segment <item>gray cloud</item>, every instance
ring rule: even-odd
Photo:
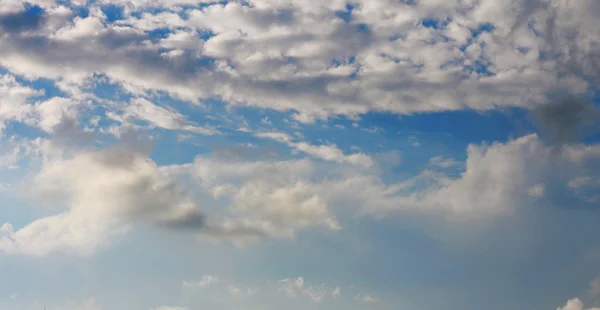
[[[35,13],[28,11],[23,11],[19,12],[2,15],[0,15],[0,28],[3,32],[12,33],[18,33],[26,31],[36,30],[43,24],[45,20],[45,16],[41,13]]]
[[[206,216],[203,212],[198,209],[195,209],[181,215],[177,215],[166,219],[160,219],[154,222],[157,225],[168,229],[179,230],[190,230],[198,232],[206,228]]]
[[[540,129],[550,140],[554,144],[561,145],[565,143],[580,139],[598,130],[598,123],[600,120],[600,111],[590,100],[580,97],[569,95],[561,99],[540,106],[533,111],[534,118]]]

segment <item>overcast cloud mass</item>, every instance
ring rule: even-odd
[[[167,310],[386,309],[600,310],[600,1],[594,0],[243,0],[0,0],[0,310]]]

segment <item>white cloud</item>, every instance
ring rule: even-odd
[[[336,287],[332,292],[331,294],[333,299],[337,299],[341,294],[341,290],[340,287]]]
[[[596,302],[600,302],[600,275],[597,276],[597,277],[590,282],[589,289],[587,293],[590,299]]]
[[[233,285],[229,285],[228,290],[230,295],[237,297],[250,297],[255,295],[256,291],[251,288],[243,289],[242,289],[237,286]]]
[[[0,75],[0,134],[2,134],[7,123],[12,122],[21,122],[33,127],[39,128],[47,132],[53,132],[59,124],[61,124],[64,118],[74,119],[78,116],[78,111],[83,104],[79,101],[71,98],[53,97],[41,100],[37,98],[44,96],[44,91],[38,90],[25,86],[18,82],[15,76],[8,74]]]
[[[195,287],[208,287],[215,283],[219,282],[219,278],[209,275],[205,275],[198,281],[185,281],[183,282],[183,286],[188,288]]]
[[[55,251],[71,251],[81,254],[90,254],[107,243],[111,236],[122,234],[137,221],[175,229],[190,229],[206,240],[217,242],[228,241],[241,247],[265,237],[294,238],[298,230],[320,228],[335,231],[341,228],[336,216],[364,212],[382,215],[395,211],[423,212],[446,215],[456,219],[478,219],[511,213],[545,195],[549,180],[566,188],[568,181],[585,172],[594,176],[600,155],[596,146],[566,145],[558,152],[542,143],[536,135],[530,135],[512,141],[468,147],[464,172],[458,178],[424,169],[419,175],[397,183],[385,183],[376,169],[352,169],[352,165],[340,163],[325,170],[315,168],[316,163],[306,159],[287,161],[255,161],[214,159],[209,156],[200,156],[190,165],[160,167],[142,153],[109,148],[98,152],[79,152],[69,159],[48,160],[34,180],[33,188],[48,203],[56,202],[66,207],[65,212],[37,220],[15,231],[11,225],[4,225],[0,246],[5,252],[42,255]],[[191,192],[205,204],[217,203],[225,208],[222,212],[207,214],[199,209],[196,202],[178,188],[177,178],[192,175]],[[563,165],[570,174],[555,174],[552,165]]]
[[[557,310],[599,310],[600,308],[592,307],[594,308],[585,308],[584,304],[580,299],[576,298],[567,301],[567,303],[562,307],[558,307]]]
[[[100,247],[105,245],[110,237],[124,233],[133,222],[139,220],[169,227],[188,226],[202,226],[202,216],[197,207],[180,193],[172,180],[159,169],[154,162],[141,153],[124,149],[108,149],[98,152],[80,152],[72,158],[47,162],[34,180],[31,188],[47,203],[55,203],[67,209],[61,213],[38,219],[15,231],[11,225],[3,226],[4,235],[0,240],[0,249],[8,253],[20,253],[32,255],[43,255],[56,251],[74,252],[78,254],[91,254]]]
[[[375,303],[379,301],[379,299],[367,294],[368,295],[364,295],[358,294],[354,296],[354,300],[366,302],[364,303]]]
[[[135,119],[144,121],[148,123],[150,127],[157,127],[170,130],[184,130],[206,135],[211,135],[220,134],[220,132],[214,128],[197,126],[188,121],[185,116],[171,108],[167,108],[159,106],[151,102],[144,98],[135,98],[125,107],[122,115],[116,114],[110,114],[111,117],[125,123],[131,119]]]
[[[51,1],[43,2],[49,18],[32,20],[31,24],[4,26],[8,35],[0,38],[0,64],[14,72],[31,78],[46,77],[79,86],[95,73],[103,74],[126,89],[137,93],[164,91],[177,98],[196,102],[200,98],[221,98],[228,103],[293,112],[297,121],[310,122],[337,114],[353,116],[371,111],[406,113],[465,109],[488,110],[503,106],[531,107],[546,100],[546,94],[554,89],[583,94],[599,79],[597,46],[600,42],[597,23],[598,5],[592,0],[579,1],[573,4],[558,0],[539,2],[525,0],[502,2],[492,0],[463,2],[426,1],[411,3],[382,0],[355,1],[348,22],[337,16],[337,12],[346,10],[345,0],[325,5],[300,0],[288,2],[265,0],[250,0],[247,5],[238,3],[209,3],[203,8],[174,8],[174,4],[192,4],[188,1],[105,0],[104,4],[110,3],[126,7],[124,20],[111,22],[99,11],[84,18],[75,16],[66,8],[61,9]],[[149,40],[148,31],[167,27],[173,32],[159,40]],[[1,17],[19,16],[23,8],[17,5],[6,5]],[[420,22],[426,18],[440,20],[437,28],[424,27]],[[476,32],[484,24],[494,25],[487,30]],[[151,7],[160,7],[167,10],[147,11]],[[209,31],[213,36],[198,35]]]
[[[532,197],[536,198],[540,198],[544,196],[545,194],[545,188],[543,184],[538,184],[533,186],[528,189],[528,194]]]
[[[568,183],[569,188],[574,189],[572,190],[577,190],[588,185],[592,182],[592,178],[588,176],[583,176],[570,180]]]
[[[43,93],[29,87],[23,86],[19,83],[18,83],[13,75],[5,74],[0,76],[0,134],[3,134],[7,122],[12,121],[25,121],[32,108],[28,103],[31,97],[40,95]]]
[[[337,146],[331,144],[313,145],[306,142],[293,142],[293,138],[284,133],[276,132],[266,132],[262,133],[257,133],[256,136],[262,138],[269,138],[286,144],[293,149],[327,161],[332,161],[340,163],[349,163],[359,165],[367,168],[373,165],[373,160],[367,155],[363,153],[357,153],[349,155],[345,155]]]
[[[64,209],[61,213],[38,219],[18,229],[9,224],[2,226],[0,249],[9,254],[45,255],[58,250],[88,256],[108,244],[112,237],[124,234],[136,223],[145,223],[169,229],[190,230],[211,241],[227,241],[242,246],[264,237],[293,238],[297,230],[313,227],[323,227],[329,230],[339,230],[340,226],[321,197],[314,193],[306,178],[312,172],[312,164],[307,160],[272,162],[239,162],[215,161],[199,157],[192,165],[158,167],[145,153],[133,149],[116,146],[97,151],[77,151],[72,155],[67,154],[44,161],[41,170],[31,182],[28,193],[40,197],[39,201]],[[179,186],[177,178],[184,174],[191,174],[195,180],[195,194],[205,198],[205,203],[211,203],[222,194],[227,198],[227,212],[207,215],[188,194]],[[215,189],[228,188],[221,194]]]
[[[287,297],[291,298],[295,298],[299,296],[306,296],[315,303],[319,303],[323,301],[331,294],[334,300],[339,294],[339,288],[334,289],[333,291],[329,291],[324,284],[317,286],[310,285],[306,284],[302,277],[299,277],[295,279],[285,279],[278,281],[278,291],[284,293]]]
[[[557,310],[600,310],[598,307],[586,308],[583,301],[578,298],[569,299],[563,307],[558,307]],[[600,276],[597,277],[590,282],[588,291],[586,292],[588,297],[592,302],[596,302],[600,301]]]
[[[216,241],[228,240],[240,245],[255,241],[264,236],[283,238],[294,238],[296,230],[314,227],[321,227],[331,230],[339,230],[340,226],[335,218],[330,212],[326,203],[314,190],[310,179],[314,172],[313,163],[307,159],[292,161],[236,161],[220,160],[198,157],[190,168],[191,173],[200,186],[219,198],[224,197],[229,198],[231,208],[228,216],[213,227],[207,239]]]
[[[437,166],[443,168],[448,168],[459,165],[461,164],[457,161],[451,158],[446,158],[443,156],[437,156],[430,159],[429,162],[430,165]]]
[[[443,214],[456,219],[471,219],[484,218],[511,213],[531,203],[533,199],[546,195],[546,184],[551,181],[552,186],[563,186],[566,190],[567,180],[585,171],[599,173],[595,167],[600,159],[596,146],[569,145],[557,153],[554,148],[544,145],[536,135],[530,135],[504,143],[495,143],[491,145],[470,145],[467,150],[467,158],[464,171],[457,177],[424,169],[419,175],[393,184],[386,184],[375,174],[354,174],[338,180],[331,178],[319,185],[325,201],[332,205],[343,205],[347,208],[354,206],[360,209],[382,215],[395,211],[419,211],[436,214]],[[552,168],[555,164],[565,168],[559,172]]]

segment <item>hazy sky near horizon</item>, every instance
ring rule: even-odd
[[[274,310],[278,309],[421,310],[600,310],[600,0],[533,0],[257,0],[235,1],[187,0],[0,0],[0,310],[199,310]]]

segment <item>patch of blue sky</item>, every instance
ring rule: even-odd
[[[215,150],[222,149],[246,148],[245,153],[251,150],[252,146],[263,146],[265,141],[256,137],[251,133],[237,130],[247,125],[254,131],[273,131],[273,125],[265,125],[263,119],[273,118],[276,124],[282,125],[283,121],[278,116],[280,112],[248,108],[227,108],[224,103],[216,99],[203,100],[201,104],[195,104],[165,96],[161,96],[150,100],[156,104],[172,108],[187,118],[193,124],[218,130],[222,134],[210,135],[202,135],[188,131],[178,130],[173,131],[158,129],[154,132],[159,132],[161,138],[156,141],[156,146],[152,156],[155,161],[160,164],[181,164],[192,161],[196,156],[209,153]]]
[[[495,26],[493,24],[489,23],[482,23],[484,24],[480,24],[477,28],[471,29],[472,38],[473,37],[477,37],[481,34],[486,32],[489,33],[493,32],[495,30]]]
[[[377,150],[377,146],[381,145],[379,151],[386,149],[398,149],[402,152],[403,162],[411,164],[405,168],[416,172],[425,166],[431,157],[444,156],[462,161],[466,159],[466,149],[469,144],[478,144],[495,141],[506,141],[511,138],[518,137],[535,131],[535,128],[527,111],[515,108],[504,111],[498,111],[480,112],[468,110],[449,112],[416,114],[400,117],[394,114],[378,113],[371,113],[364,115],[359,123],[361,128],[380,127],[381,131],[377,133],[362,132],[358,131],[354,134],[346,137],[346,143],[353,143],[368,150]],[[415,148],[414,141],[418,141],[419,146]]]
[[[146,33],[151,40],[156,41],[163,39],[169,36],[173,31],[167,27],[163,27],[165,28],[157,28],[146,32]]]
[[[343,20],[347,23],[349,23],[351,20],[352,16],[352,12],[355,7],[353,4],[347,3],[346,6],[346,10],[344,11],[337,11],[335,14],[337,17]]]
[[[473,65],[470,65],[464,66],[464,70],[469,73],[473,73],[474,72],[478,74],[480,76],[487,76],[487,77],[496,75],[495,74],[495,73],[489,70],[489,62],[481,59],[480,59],[473,61]]]
[[[519,109],[507,110],[503,112],[488,112],[462,111],[412,115],[399,117],[393,114],[381,113],[371,113],[364,115],[357,121],[343,117],[333,118],[326,122],[318,121],[314,124],[300,124],[293,121],[291,116],[294,112],[281,112],[265,109],[257,109],[245,107],[234,107],[228,110],[217,100],[203,107],[181,102],[170,105],[194,122],[200,125],[212,125],[227,134],[223,136],[197,136],[197,141],[213,145],[232,146],[250,143],[259,146],[268,145],[274,147],[281,143],[254,137],[253,133],[239,132],[236,128],[246,126],[254,132],[269,131],[284,132],[295,138],[295,133],[301,133],[302,138],[296,139],[316,145],[328,143],[334,143],[347,154],[362,152],[373,155],[396,150],[402,151],[403,162],[408,163],[399,169],[408,175],[416,173],[426,166],[431,157],[443,156],[461,161],[466,159],[466,149],[468,145],[494,141],[505,141],[512,137],[517,137],[535,131],[527,111]],[[196,150],[192,147],[186,146],[190,152],[205,152],[209,149]],[[415,147],[416,140],[420,146]],[[172,141],[164,143],[177,143]]]
[[[483,33],[490,33],[494,31],[495,30],[495,26],[493,24],[489,23],[482,23],[484,24],[480,24],[477,28],[474,28],[470,29],[471,33],[471,38],[468,38],[466,43],[461,46],[460,49],[462,52],[466,51],[467,47],[471,45],[474,41],[474,39],[481,35]]]
[[[89,15],[89,7],[85,6],[77,6],[71,5],[71,1],[63,0],[56,0],[57,4],[69,7],[73,15],[74,16],[82,18],[87,18]]]
[[[29,15],[30,16],[39,16],[43,14],[44,13],[44,9],[39,6],[35,4],[29,3],[24,3],[25,10],[25,14]]]
[[[436,19],[422,19],[420,23],[421,25],[427,28],[438,29],[440,28],[440,24],[439,26],[440,21]]]
[[[120,84],[116,83],[111,83],[105,75],[101,74],[95,74],[93,78],[92,84],[83,87],[82,89],[87,92],[91,93],[102,99],[112,101],[126,101],[132,98],[131,94],[125,90],[123,88]]]
[[[444,19],[432,18],[425,18],[423,19],[419,22],[423,27],[428,28],[435,30],[441,29],[446,27],[452,19],[448,17]]]
[[[8,136],[12,136],[20,138],[33,138],[40,137],[44,138],[49,136],[48,134],[39,128],[30,126],[22,122],[9,122],[6,126],[4,131],[4,135]]]
[[[18,83],[22,85],[40,91],[40,89],[44,93],[37,96],[33,96],[31,99],[35,101],[40,100],[47,99],[53,97],[67,97],[67,94],[66,94],[58,88],[53,80],[45,78],[41,78],[33,80],[28,79],[18,75],[15,75],[15,79]],[[0,73],[7,73],[4,69],[0,68]]]
[[[355,61],[355,56],[347,56],[349,57],[338,58],[332,59],[331,65],[334,67],[335,67],[347,64],[353,64]]]
[[[151,157],[158,165],[170,165],[185,164],[193,162],[194,158],[199,155],[210,153],[213,150],[211,146],[222,141],[222,139],[213,136],[189,135],[185,133],[171,130],[156,129],[151,132],[156,138],[153,142],[154,145]]]
[[[364,23],[361,23],[356,25],[357,31],[360,33],[369,33],[370,31],[369,25]]]
[[[119,6],[115,4],[107,4],[109,5],[105,5],[101,6],[101,9],[106,16],[107,17],[107,21],[111,23],[126,18],[125,13],[124,7],[123,6]]]

